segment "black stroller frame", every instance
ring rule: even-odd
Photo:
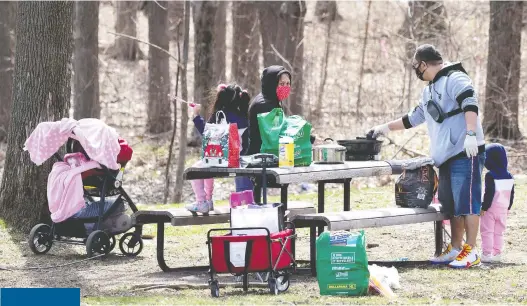
[[[115,247],[117,242],[115,236],[125,233],[119,240],[119,248],[124,255],[131,256],[136,256],[143,250],[142,231],[142,225],[134,225],[135,230],[132,232],[128,232],[131,228],[124,231],[114,232],[109,232],[106,230],[101,230],[102,222],[112,215],[124,199],[134,214],[138,208],[122,187],[122,183],[117,177],[118,171],[115,175],[105,166],[100,164],[102,170],[105,175],[90,176],[89,180],[97,180],[94,184],[90,181],[94,188],[87,188],[84,185],[84,197],[88,199],[91,203],[90,205],[98,205],[98,216],[83,218],[71,218],[59,223],[52,222],[51,226],[43,223],[35,225],[30,232],[29,241],[30,248],[35,254],[40,255],[47,253],[51,248],[54,243],[63,243],[77,245],[85,245],[88,258],[99,255],[105,255],[112,251]],[[104,211],[106,196],[119,196],[105,213]],[[93,231],[88,235],[84,226],[89,223],[94,223]],[[54,157],[60,161],[64,161],[59,154],[55,152]],[[83,150],[82,154],[89,160],[91,160]],[[70,146],[72,140],[70,137],[67,147]],[[100,201],[95,201],[93,197],[99,197]]]

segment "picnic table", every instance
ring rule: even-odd
[[[284,168],[267,168],[268,188],[281,188],[281,201],[287,209],[288,193],[288,186],[293,183],[318,182],[318,213],[324,212],[325,200],[325,184],[330,183],[340,183],[344,185],[344,211],[350,211],[350,188],[352,179],[360,177],[372,177],[384,175],[401,174],[402,170],[400,161],[351,161],[341,164],[312,164],[306,167]],[[184,180],[243,176],[258,177],[262,175],[262,168],[233,168],[203,167],[198,163],[184,171]]]
[[[285,206],[284,209],[291,212],[288,217],[292,219],[299,215],[304,215],[316,212],[311,204],[307,203],[288,201],[288,186],[295,183],[312,182],[318,182],[318,212],[323,214],[325,203],[325,183],[342,183],[344,187],[344,211],[350,211],[350,186],[352,178],[397,174],[402,172],[399,161],[354,161],[341,164],[313,164],[307,167],[298,167],[290,169],[280,168],[267,168],[268,188],[281,188],[281,202]],[[133,215],[132,220],[133,224],[157,224],[157,262],[163,271],[187,270],[189,268],[172,268],[167,265],[164,256],[164,224],[168,223],[173,226],[181,226],[222,223],[229,221],[229,209],[225,208],[217,208],[207,216],[194,215],[183,209],[179,209],[168,211],[139,211]],[[262,168],[233,168],[203,167],[198,163],[184,171],[184,180],[243,176],[262,177]],[[320,234],[325,228],[321,225],[318,229]],[[194,269],[201,269],[204,267],[194,267]]]

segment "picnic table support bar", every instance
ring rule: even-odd
[[[316,275],[316,227],[314,226],[310,226],[310,263],[311,273],[314,278]]]
[[[344,211],[350,211],[350,195],[351,179],[345,179],[344,182]]]
[[[439,256],[442,252],[443,246],[443,229],[444,231],[443,225],[443,221],[436,221],[435,224],[434,229],[435,227],[435,256]]]
[[[284,210],[287,210],[288,186],[288,184],[285,184],[280,186],[281,192],[281,202],[284,206]]]
[[[164,258],[164,223],[157,223],[157,258],[158,264],[162,271],[167,272],[169,272],[172,268],[168,267]]]
[[[350,201],[351,183],[351,177],[346,179],[339,180],[321,181],[318,182],[318,213],[324,213],[325,199],[325,183],[343,183],[344,187],[343,195],[344,205],[344,211],[350,211],[351,209]],[[323,232],[325,227],[319,225],[318,232],[319,234]]]
[[[158,265],[161,269],[164,272],[187,271],[204,271],[208,270],[209,266],[196,266],[188,267],[172,268],[167,265],[164,256],[164,222],[157,222],[157,259]]]
[[[318,184],[318,213],[324,213],[325,199],[325,182],[323,181],[319,181]],[[324,230],[324,226],[319,226],[318,228],[318,232],[319,234],[323,232]]]

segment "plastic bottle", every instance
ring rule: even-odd
[[[293,168],[294,166],[294,140],[292,137],[284,136],[279,138],[279,167],[282,168]]]

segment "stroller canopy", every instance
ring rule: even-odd
[[[64,118],[60,121],[39,123],[24,144],[24,150],[28,151],[31,159],[35,164],[40,165],[52,156],[70,138],[77,140],[83,148],[90,159],[95,161],[111,169],[118,170],[117,157],[122,149],[119,142],[119,137],[115,129],[107,125],[99,119],[91,118],[76,120],[69,118]]]

